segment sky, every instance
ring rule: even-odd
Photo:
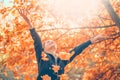
[[[4,5],[5,7],[9,7],[12,6],[12,3],[9,2],[13,0],[0,0],[0,2],[4,1]]]

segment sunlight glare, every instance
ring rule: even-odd
[[[87,16],[93,14],[99,6],[98,4],[99,4],[98,0],[48,0],[49,8],[53,9],[51,10],[55,10],[58,12],[54,14],[63,15],[70,18],[75,18],[73,17],[78,18],[83,17],[87,15]]]

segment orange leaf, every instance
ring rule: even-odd
[[[42,80],[51,80],[51,77],[47,75],[41,76],[42,78]]]
[[[61,60],[69,60],[74,53],[69,54],[71,53],[61,52],[60,51],[59,55],[58,55]]]
[[[56,74],[60,68],[60,66],[56,65],[52,65],[52,69]]]
[[[47,61],[50,59],[46,57],[48,56],[43,52],[41,55],[42,56],[42,60]]]
[[[59,75],[60,79],[61,80],[69,80],[69,78],[67,74],[61,74],[63,75]]]
[[[27,75],[23,78],[26,80],[31,80],[30,76],[28,75]]]

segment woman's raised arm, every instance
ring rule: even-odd
[[[32,38],[34,41],[34,46],[36,54],[37,62],[39,63],[41,58],[42,48],[42,44],[41,40],[39,36],[35,30],[35,29],[32,25],[30,21],[27,16],[27,11],[26,11],[23,9],[19,9],[18,11],[19,13],[27,23],[28,25],[28,29],[29,27]],[[28,45],[28,47],[29,47],[29,46]]]

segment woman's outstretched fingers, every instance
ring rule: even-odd
[[[102,41],[108,39],[109,36],[103,35],[104,34],[100,34],[90,39],[92,43],[97,43]]]
[[[29,29],[32,29],[33,27],[30,21],[27,16],[27,12],[28,14],[27,10],[23,9],[17,9],[19,13],[27,23],[29,27]]]

